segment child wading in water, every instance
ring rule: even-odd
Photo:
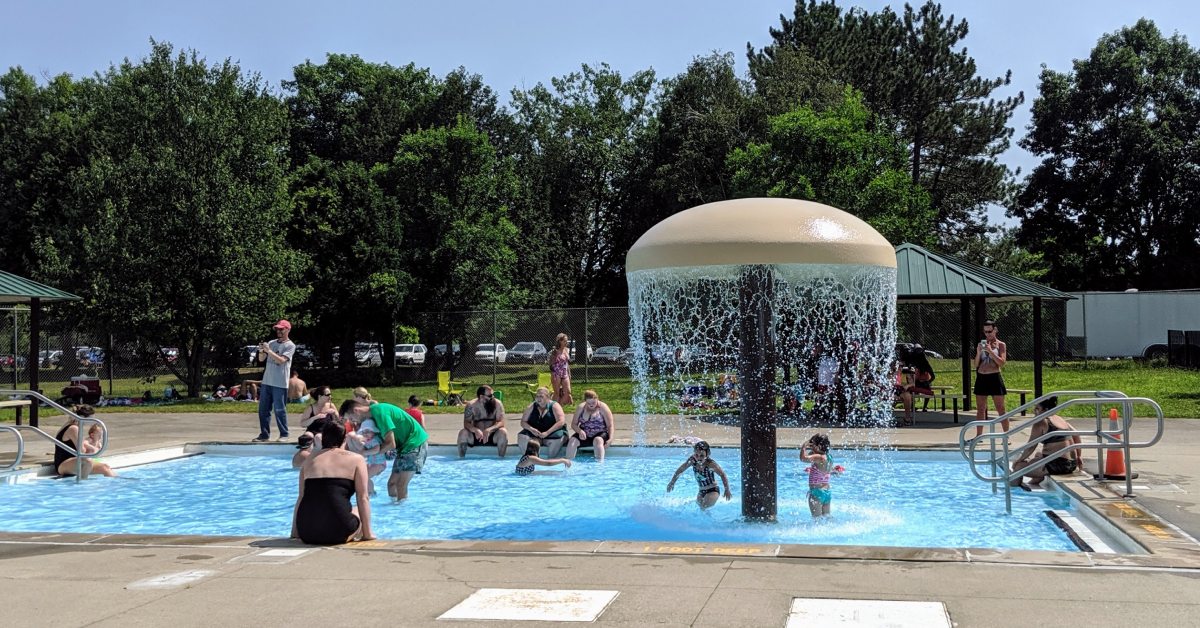
[[[832,475],[840,474],[845,470],[839,465],[834,465],[829,453],[830,442],[827,436],[820,434],[816,434],[807,441],[801,448],[800,459],[811,464],[806,470],[809,476],[808,482],[809,486],[808,502],[812,516],[816,518],[829,515],[832,495],[830,485],[830,479]]]
[[[703,509],[707,509],[715,504],[720,494],[716,482],[715,476],[719,475],[724,485],[724,497],[727,501],[731,499],[731,493],[727,476],[721,467],[710,456],[711,452],[709,444],[703,440],[694,444],[694,452],[686,461],[677,468],[667,487],[668,492],[672,491],[675,483],[679,476],[690,466],[694,473],[698,486],[697,503]]]
[[[534,438],[530,438],[526,447],[525,453],[519,460],[515,469],[515,473],[520,476],[527,476],[533,474],[537,465],[546,466],[563,465],[568,468],[572,466],[572,461],[565,458],[543,459],[538,456],[541,444],[540,440]]]

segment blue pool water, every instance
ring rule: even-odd
[[[832,518],[814,522],[807,509],[805,466],[792,451],[779,451],[779,523],[749,524],[739,523],[740,453],[731,449],[714,449],[714,457],[729,475],[735,498],[704,512],[695,506],[695,482],[687,470],[672,493],[665,493],[666,482],[690,450],[653,448],[614,452],[603,464],[583,455],[570,471],[542,471],[524,479],[513,474],[515,460],[475,455],[459,461],[454,454],[431,455],[424,473],[413,480],[409,500],[395,505],[382,494],[373,501],[374,532],[382,539],[611,540],[753,542],[920,547],[973,547],[1078,551],[1066,535],[1044,515],[1045,510],[1069,506],[1064,498],[1048,494],[1014,494],[1012,516],[1004,514],[1003,494],[993,494],[988,485],[974,478],[958,453],[835,452],[835,460],[846,467],[847,474],[834,478]],[[120,479],[99,478],[83,482],[51,480],[0,486],[0,529],[11,531],[287,536],[298,482],[289,457],[204,455],[124,469]],[[375,479],[382,492],[385,475]]]

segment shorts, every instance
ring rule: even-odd
[[[1051,475],[1064,475],[1074,473],[1076,469],[1076,464],[1074,460],[1070,458],[1056,458],[1045,465],[1046,472]]]
[[[610,442],[611,438],[607,431],[589,435],[585,438],[578,433],[573,434],[572,437],[576,439],[580,443],[579,448],[591,448],[594,440],[597,436],[601,437],[606,445]]]
[[[471,441],[467,445],[468,447],[483,446],[497,446],[496,440],[499,430],[495,430],[488,435],[486,442],[481,440],[471,432]]]
[[[827,488],[811,487],[810,485],[809,492],[809,499],[814,500],[823,505],[830,504],[832,496],[831,489]]]
[[[566,428],[561,428],[545,437],[539,436],[523,428],[519,434],[520,435],[524,435],[530,438],[537,439],[544,442],[545,441],[563,439],[567,437]]]
[[[977,396],[1002,396],[1008,394],[1001,374],[997,373],[981,374],[977,373],[974,388],[974,394]]]
[[[413,450],[397,455],[393,464],[392,473],[409,472],[420,474],[427,459],[428,447],[427,443],[422,443],[420,446]]]

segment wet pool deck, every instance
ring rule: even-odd
[[[0,533],[0,595],[6,626],[306,625],[411,626],[472,623],[436,618],[481,588],[617,590],[618,594],[596,621],[601,625],[784,626],[794,597],[944,602],[951,620],[960,626],[1008,626],[1070,621],[1094,625],[1126,625],[1151,619],[1160,626],[1193,625],[1200,614],[1200,549],[1188,536],[1200,539],[1200,420],[1172,420],[1160,445],[1133,453],[1141,489],[1133,500],[1123,500],[1082,476],[1067,486],[1152,549],[1152,554],[1135,556],[1048,552],[812,546],[547,542],[543,543],[380,541],[317,550],[286,539],[206,537]],[[105,414],[116,453],[198,442],[248,442],[257,432],[257,418],[242,414]],[[948,418],[929,413],[917,427],[886,431],[886,438],[899,447],[951,448],[959,434]],[[736,445],[739,436],[734,428],[671,417],[648,421],[649,442],[665,442],[674,434],[697,434],[716,444]],[[456,415],[430,415],[431,441],[452,445],[461,421]],[[813,429],[780,428],[781,446],[798,446]],[[880,435],[829,429],[835,444],[845,436],[860,442]],[[30,442],[27,462],[48,459],[49,448]],[[618,417],[618,444],[628,443],[630,417]],[[376,504],[377,518],[403,505]],[[528,622],[488,621],[489,626],[519,625]],[[416,478],[412,491],[434,478]],[[0,443],[0,457],[12,447]]]

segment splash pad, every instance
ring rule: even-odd
[[[647,231],[630,249],[627,259],[635,411],[641,434],[646,415],[672,407],[683,414],[689,396],[705,397],[709,386],[725,393],[720,401],[738,416],[741,430],[742,517],[748,521],[775,522],[777,511],[776,431],[780,398],[801,399],[817,413],[851,426],[880,426],[890,420],[892,399],[890,375],[896,336],[896,259],[892,245],[864,221],[836,208],[809,201],[755,198],[710,203],[670,216]]]

